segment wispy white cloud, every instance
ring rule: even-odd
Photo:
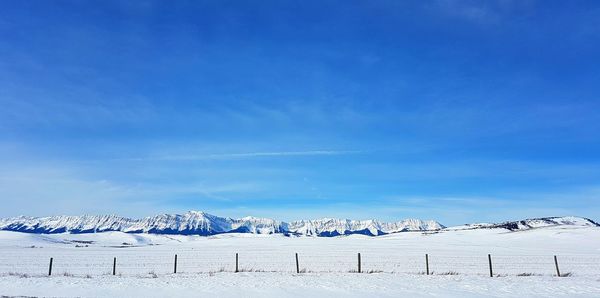
[[[284,157],[307,156],[339,155],[364,153],[364,151],[356,150],[311,150],[309,151],[281,151],[259,152],[229,153],[208,154],[196,155],[166,155],[150,157],[130,158],[115,159],[115,160],[130,161],[143,161],[156,160],[171,161],[200,160],[238,159],[268,157]]]
[[[160,209],[182,207],[178,202],[179,198],[193,198],[193,205],[198,206],[188,208],[199,208],[208,202],[233,202],[232,197],[254,194],[263,190],[265,186],[259,181],[202,181],[156,184],[146,181],[124,181],[117,179],[98,179],[90,176],[85,170],[55,165],[12,167],[4,166],[0,167],[0,202],[3,207],[0,211],[0,216],[33,215],[75,214],[90,213],[106,214],[118,212],[125,215],[141,215],[164,212]],[[191,205],[190,200],[186,204]]]
[[[435,0],[432,5],[436,10],[441,12],[446,15],[475,22],[480,24],[491,23],[495,23],[500,21],[507,15],[517,12],[530,10],[534,8],[536,0],[512,0],[490,1],[449,0]]]

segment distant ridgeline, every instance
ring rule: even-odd
[[[469,224],[461,226],[446,228],[449,230],[482,229],[500,228],[512,231],[525,230],[553,226],[571,226],[594,227],[600,227],[600,224],[588,218],[568,216],[569,217],[549,217],[528,219],[516,221],[511,221],[499,223],[481,223]]]
[[[325,219],[296,221],[288,223],[265,218],[246,217],[238,219],[220,217],[197,211],[190,211],[184,214],[166,214],[138,219],[133,219],[111,215],[105,216],[80,216],[20,217],[0,219],[0,230],[45,234],[58,233],[89,233],[115,231],[130,233],[172,234],[181,235],[200,235],[204,236],[227,233],[275,234],[321,236],[326,237],[355,234],[361,234],[374,236],[407,231],[431,231],[443,229],[442,225],[434,221],[425,221],[414,219],[409,219],[391,223],[380,222],[375,220],[358,221],[354,220]]]
[[[45,234],[62,233],[91,233],[115,231],[131,233],[169,234],[174,235],[199,235],[204,236],[229,233],[277,234],[331,237],[343,235],[360,234],[374,236],[403,232],[502,228],[513,231],[552,226],[569,225],[595,227],[600,226],[595,222],[589,219],[578,217],[550,217],[492,224],[485,223],[473,224],[447,228],[436,221],[424,221],[416,219],[408,219],[397,222],[388,223],[375,220],[358,220],[323,219],[294,221],[288,223],[265,218],[246,217],[238,219],[220,217],[197,211],[190,211],[184,214],[166,214],[138,219],[133,219],[111,215],[105,216],[83,216],[19,217],[0,219],[0,230]]]

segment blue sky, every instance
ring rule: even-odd
[[[577,215],[600,219],[600,4],[596,1],[501,1],[88,1],[9,1],[0,6],[0,216],[99,213],[140,216],[200,209],[223,216],[265,216],[283,220],[323,217],[394,220],[411,217],[440,220],[444,224],[515,219],[538,216]]]

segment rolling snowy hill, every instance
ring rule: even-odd
[[[517,221],[510,221],[499,223],[477,223],[445,228],[448,230],[456,230],[479,229],[490,229],[499,228],[514,231],[526,230],[538,228],[557,226],[571,226],[594,227],[600,226],[599,224],[592,220],[587,218],[568,216],[566,217],[550,217],[526,219]]]

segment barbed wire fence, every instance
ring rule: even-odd
[[[396,273],[434,275],[446,275],[525,276],[548,275],[560,276],[581,275],[598,275],[600,267],[600,256],[588,255],[512,255],[503,254],[491,255],[411,254],[351,253],[345,252],[339,254],[319,255],[314,253],[282,253],[274,252],[258,253],[208,253],[200,251],[172,253],[161,252],[153,254],[134,252],[103,252],[81,253],[67,252],[62,253],[54,251],[52,256],[48,253],[28,255],[22,254],[0,254],[0,275],[19,275],[40,276],[44,275],[87,276],[107,275],[134,276],[149,274],[157,276],[171,274],[233,272],[278,272],[294,274],[313,273]]]

